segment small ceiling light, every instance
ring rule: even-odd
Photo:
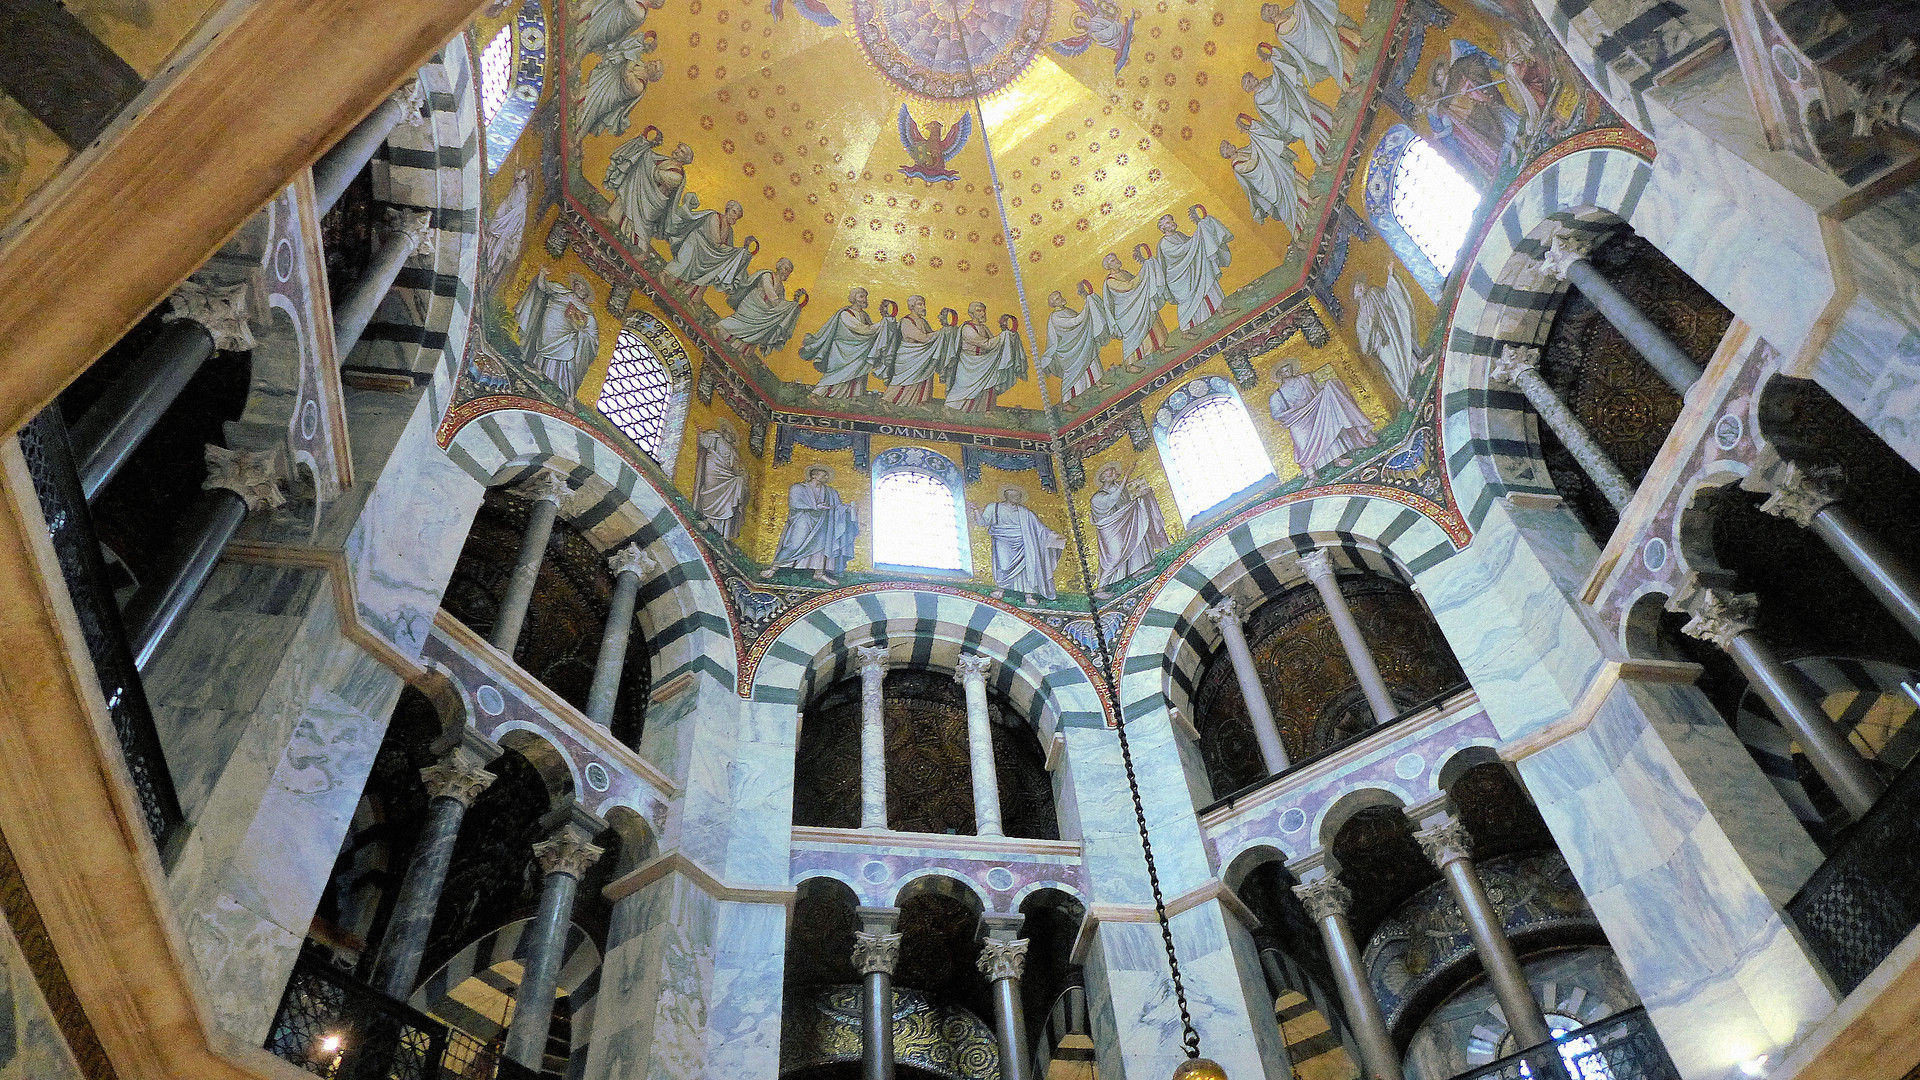
[[[1764,1054],[1741,1063],[1740,1068],[1742,1073],[1749,1077],[1759,1078],[1766,1076],[1766,1067],[1769,1060],[1768,1056]]]
[[[333,1054],[341,1050],[343,1044],[341,1038],[337,1035],[328,1035],[321,1041],[321,1048],[324,1053]]]

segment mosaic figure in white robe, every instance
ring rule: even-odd
[[[1307,91],[1305,77],[1290,54],[1263,42],[1257,47],[1261,57],[1269,62],[1271,72],[1263,79],[1251,72],[1242,74],[1242,87],[1252,96],[1258,113],[1291,141],[1297,139],[1306,145],[1309,157],[1316,165],[1324,163],[1331,139],[1332,109]]]
[[[605,184],[612,196],[609,217],[625,238],[638,247],[643,256],[650,250],[653,239],[664,235],[669,215],[677,206],[686,182],[686,168],[693,158],[692,148],[683,142],[670,154],[664,157],[657,152],[663,137],[658,128],[649,125],[640,136],[623,144],[612,153]]]
[[[923,405],[933,400],[935,380],[940,373],[957,363],[960,347],[960,330],[957,313],[951,308],[942,309],[940,326],[934,327],[927,317],[927,305],[924,297],[916,294],[906,298],[907,314],[897,320],[898,342],[893,354],[888,389],[881,397],[891,405]]]
[[[1289,360],[1280,364],[1273,373],[1277,388],[1268,401],[1272,418],[1286,428],[1293,444],[1295,461],[1305,475],[1306,485],[1316,484],[1320,470],[1357,451],[1378,443],[1373,424],[1361,411],[1343,381],[1334,373],[1322,383],[1314,375],[1301,373],[1296,362]]]
[[[972,413],[984,412],[994,408],[998,395],[1009,390],[1027,375],[1027,354],[1018,329],[1018,321],[1010,314],[1001,316],[998,333],[988,332],[986,305],[977,301],[969,306],[969,320],[960,329],[961,348],[949,380],[946,402],[947,408]]]
[[[1118,464],[1110,463],[1100,469],[1096,477],[1099,487],[1089,500],[1090,516],[1096,533],[1100,572],[1095,586],[1103,588],[1141,572],[1151,566],[1155,555],[1170,545],[1163,513],[1157,498],[1146,481],[1123,473]]]
[[[1308,85],[1333,77],[1342,91],[1352,84],[1358,59],[1359,25],[1355,20],[1338,10],[1337,0],[1298,0],[1293,4],[1263,3],[1260,12],[1262,21],[1273,25],[1282,50],[1290,52],[1311,81]]]
[[[654,31],[624,39],[610,47],[587,77],[585,91],[575,102],[573,118],[576,132],[581,135],[611,134],[624,136],[630,124],[633,106],[644,96],[651,84],[663,78],[665,69],[662,61],[645,58],[657,45]]]
[[[1180,232],[1172,215],[1164,215],[1158,220],[1162,235],[1157,251],[1157,257],[1166,275],[1166,289],[1175,303],[1180,329],[1189,331],[1225,307],[1225,294],[1220,278],[1222,269],[1231,262],[1229,244],[1233,236],[1219,221],[1206,214],[1204,207],[1197,204],[1188,211],[1196,231],[1191,235]]]
[[[627,37],[642,26],[650,10],[656,10],[664,5],[664,0],[600,0],[581,20],[570,44],[582,55],[600,51]]]
[[[516,307],[524,363],[552,380],[569,399],[575,394],[598,349],[598,325],[592,310],[596,294],[582,274],[572,273],[566,286],[552,281],[543,266]]]
[[[854,399],[866,392],[868,376],[872,366],[872,350],[879,327],[867,313],[868,294],[865,288],[856,287],[850,290],[848,303],[840,309],[821,328],[805,337],[799,351],[802,358],[811,362],[823,376],[810,392],[816,396],[841,399]]]
[[[1271,141],[1253,140],[1244,148],[1226,140],[1221,141],[1218,153],[1231,165],[1236,178],[1248,198],[1255,223],[1272,220],[1284,225],[1291,233],[1298,234],[1302,230],[1303,219],[1300,192],[1301,181],[1294,164],[1296,159],[1291,147],[1280,146],[1276,152]]]
[[[1400,275],[1390,268],[1385,288],[1369,288],[1365,276],[1356,276],[1353,293],[1357,309],[1357,334],[1362,351],[1378,360],[1402,405],[1411,405],[1411,388],[1422,362],[1418,351],[1412,298]]]
[[[486,222],[485,281],[496,284],[507,268],[518,261],[529,210],[531,186],[531,170],[523,168],[518,172],[508,193]]]
[[[738,445],[738,434],[730,425],[701,432],[697,442],[693,505],[703,524],[725,539],[737,539],[749,491],[747,470]]]
[[[812,571],[812,580],[829,585],[838,585],[835,575],[843,572],[854,556],[854,541],[858,531],[856,507],[843,501],[836,489],[831,486],[832,470],[824,466],[812,466],[807,469],[805,481],[791,485],[789,491],[789,513],[770,566],[759,576],[770,580],[777,570],[784,568]]]
[[[728,342],[744,350],[756,350],[762,355],[782,349],[791,338],[805,302],[805,290],[798,291],[794,299],[787,299],[785,285],[794,268],[792,260],[779,258],[771,270],[762,270],[738,282],[728,296],[733,308],[732,314],[718,321],[717,328]]]
[[[720,212],[701,211],[693,215],[695,221],[674,249],[674,255],[665,269],[666,276],[681,283],[689,292],[689,300],[697,300],[708,285],[730,290],[746,276],[748,265],[758,244],[750,238],[745,245],[733,245],[733,229],[744,213],[742,204],[731,199]]]
[[[1026,491],[1019,487],[1006,487],[1002,493],[1003,501],[989,504],[973,512],[976,524],[988,531],[991,540],[993,582],[997,586],[992,594],[996,599],[1010,591],[1050,600],[1056,597],[1054,582],[1055,570],[1064,549],[1064,539],[1042,523],[1036,514],[1026,506]]]
[[[1047,323],[1047,341],[1039,362],[1040,369],[1053,371],[1061,379],[1061,402],[1066,402],[1094,387],[1104,374],[1099,361],[1099,352],[1103,344],[1113,338],[1101,300],[1092,295],[1092,285],[1083,279],[1077,287],[1084,307],[1078,313],[1072,310],[1061,292],[1056,290],[1048,296],[1050,312]]]
[[[1101,300],[1110,320],[1111,332],[1120,340],[1126,371],[1141,372],[1148,357],[1164,344],[1168,332],[1160,309],[1172,299],[1166,291],[1164,273],[1150,245],[1142,243],[1134,248],[1133,254],[1139,267],[1138,274],[1123,270],[1119,256],[1109,253],[1103,258],[1103,266],[1107,272]]]

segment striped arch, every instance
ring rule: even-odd
[[[505,1003],[516,995],[527,947],[526,932],[533,919],[520,919],[475,940],[424,981],[411,997],[408,1004],[485,1042],[504,1032],[501,1024]],[[562,962],[556,981],[556,994],[568,997],[572,1035],[572,1060],[585,1062],[585,1048],[593,1028],[593,1008],[600,982],[602,954],[586,932],[576,924],[569,924]],[[488,1008],[494,1002],[501,1008]]]
[[[1540,346],[1547,340],[1567,285],[1546,272],[1541,261],[1555,232],[1562,227],[1596,239],[1630,222],[1653,172],[1650,163],[1623,148],[1603,147],[1574,151],[1539,170],[1514,190],[1486,222],[1478,244],[1457,272],[1466,274],[1449,321],[1442,384],[1442,440],[1455,497],[1472,529],[1480,529],[1495,499],[1508,494],[1557,494],[1541,456],[1537,421],[1522,393],[1513,387],[1489,385],[1489,367],[1507,345]]]
[[[1920,680],[1920,674],[1908,668],[1882,662],[1833,657],[1806,657],[1788,661],[1828,714],[1865,757],[1899,769],[1909,763],[1920,749],[1920,724],[1912,723],[1917,709],[1901,689],[1901,683]],[[1753,693],[1743,695],[1735,723],[1736,732],[1761,769],[1795,815],[1813,836],[1824,841],[1830,832],[1802,784],[1794,759],[1795,741],[1773,716],[1759,709]],[[1891,697],[1896,707],[1876,710],[1874,705]]]
[[[1318,547],[1329,548],[1335,567],[1362,570],[1413,585],[1419,574],[1453,555],[1456,549],[1442,528],[1418,511],[1396,502],[1365,495],[1323,496],[1274,506],[1194,547],[1149,601],[1123,652],[1121,695],[1124,715],[1130,718],[1169,703],[1191,716],[1191,699],[1207,657],[1220,645],[1219,630],[1203,612],[1247,580],[1252,585],[1237,592],[1269,596],[1306,580],[1297,557]]]
[[[1020,612],[971,595],[925,587],[880,587],[837,597],[817,607],[797,609],[766,650],[753,677],[752,700],[801,707],[817,692],[859,671],[854,648],[874,644],[888,646],[892,665],[953,671],[961,654],[985,655],[995,662],[988,683],[1031,720],[1043,741],[1062,725],[1091,726],[1103,723],[1104,710],[1089,673],[1066,647]]]
[[[565,473],[576,492],[563,512],[597,549],[610,552],[634,543],[649,554],[661,569],[642,584],[636,611],[653,657],[653,686],[660,687],[684,674],[702,670],[733,692],[737,659],[729,613],[712,569],[679,514],[654,486],[596,434],[567,420],[531,410],[509,408],[481,414],[453,433],[447,455],[480,484],[489,487],[517,484],[543,468]]]
[[[475,85],[466,38],[462,34],[419,71],[427,97],[426,123],[397,125],[372,162],[373,195],[379,202],[405,209],[424,209],[432,215],[431,254],[411,257],[353,351],[341,363],[430,376],[426,391],[432,416],[437,419],[450,402],[459,359],[465,356],[479,272],[481,203],[484,180]]]

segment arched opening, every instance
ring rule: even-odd
[[[629,329],[623,328],[618,333],[612,356],[596,407],[643,451],[657,460],[661,457],[662,440],[666,430],[672,398],[672,382],[666,370],[648,342]]]
[[[971,550],[966,528],[964,488],[959,469],[945,456],[915,446],[884,452],[875,464],[873,496],[873,558],[877,567],[944,570],[971,572]]]
[[[1436,147],[1402,123],[1389,128],[1376,145],[1366,169],[1364,196],[1369,220],[1417,283],[1434,299],[1440,296],[1468,234],[1482,194]]]
[[[1240,494],[1275,478],[1271,458],[1254,428],[1243,401],[1227,380],[1212,376],[1176,390],[1156,416],[1155,434],[1182,517],[1188,522]]]

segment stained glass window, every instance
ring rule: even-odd
[[[873,539],[876,564],[958,570],[968,569],[963,556],[955,492],[942,478],[917,468],[900,468],[886,473],[875,484]]]
[[[480,95],[483,121],[490,124],[505,102],[512,87],[513,69],[512,26],[501,29],[480,54]]]
[[[668,417],[671,398],[671,382],[667,372],[654,352],[644,339],[630,330],[622,329],[618,335],[606,378],[596,407],[652,458],[660,460],[661,443]]]
[[[1392,179],[1391,209],[1394,216],[1443,278],[1450,274],[1469,231],[1481,196],[1477,189],[1426,140],[1415,135],[1397,160]]]
[[[1180,415],[1166,432],[1163,448],[1175,498],[1186,520],[1215,507],[1233,495],[1274,476],[1271,460],[1252,424],[1244,404],[1232,393],[1216,392],[1199,398]]]

